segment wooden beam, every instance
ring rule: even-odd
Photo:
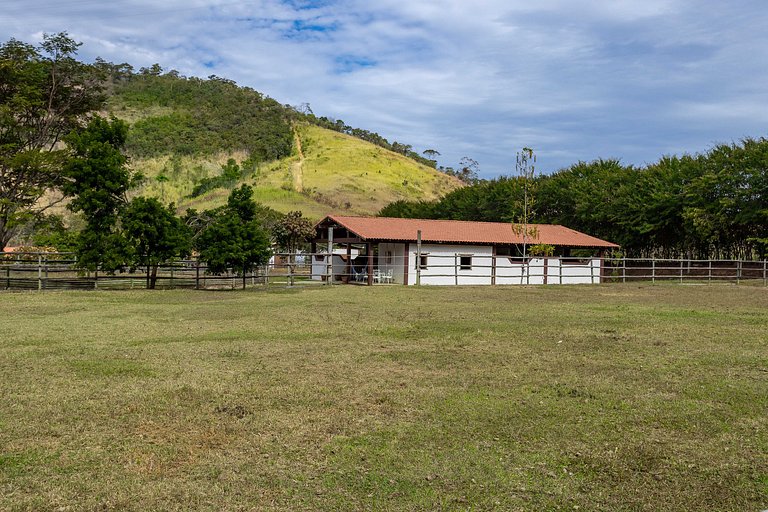
[[[373,267],[374,263],[373,258],[373,246],[371,243],[366,243],[368,258],[367,257],[368,262],[368,266],[367,285],[369,286],[373,285]]]
[[[408,285],[409,271],[409,245],[411,245],[407,242],[405,243],[404,256],[404,285]]]

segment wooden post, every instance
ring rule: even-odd
[[[373,254],[373,245],[370,241],[366,244],[367,256],[367,266],[368,270],[367,274],[367,285],[372,287],[373,283],[373,269],[374,265]]]
[[[496,247],[495,244],[492,248],[491,263],[491,285],[495,285],[496,283],[496,274],[497,262]]]
[[[712,274],[712,259],[708,260],[708,284],[711,284]]]
[[[768,268],[766,264],[766,260],[764,260],[763,263],[763,282],[764,286],[768,286],[768,280],[766,270],[767,272]]]
[[[98,266],[94,272],[94,289],[98,289]]]
[[[683,281],[684,265],[683,266],[684,262],[683,260],[680,260],[680,282],[682,285]]]
[[[196,261],[195,285],[195,289],[198,290],[200,289],[200,261],[199,256]]]
[[[742,273],[742,262],[741,260],[737,260],[737,270],[736,281],[737,285],[740,284],[741,277]]]
[[[654,257],[652,260],[652,283],[655,283],[655,266],[656,262]]]
[[[454,258],[454,269],[455,281],[455,285],[458,285],[458,270],[459,268],[458,263],[458,259],[459,257],[457,253],[455,253]]]
[[[407,241],[404,246],[404,262],[403,266],[404,274],[404,285],[409,285],[409,247],[410,245]]]
[[[563,267],[563,257],[561,256],[559,257],[558,258],[558,284],[562,285],[563,283],[563,275],[562,271]]]
[[[421,278],[421,246],[422,242],[421,238],[422,234],[421,230],[417,230],[417,240],[416,263],[416,285],[419,286]]]
[[[589,265],[590,267],[590,284],[595,284],[594,281],[595,276],[594,275],[594,259],[593,257],[590,261]]]
[[[543,262],[543,284],[548,284],[548,272],[549,262],[548,258],[544,255]]]
[[[622,283],[626,283],[626,257],[622,257],[621,262],[622,260]]]
[[[328,231],[328,241],[327,246],[326,265],[326,285],[333,285],[333,234],[334,228],[329,226]]]
[[[42,290],[42,255],[38,254],[38,290]]]
[[[48,260],[47,253],[44,257],[44,277],[43,288],[47,290],[47,287],[49,276]]]
[[[345,275],[344,280],[348,283],[352,274],[351,251],[351,244],[347,242],[346,249],[346,256],[347,258],[345,268]]]

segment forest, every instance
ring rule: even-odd
[[[768,138],[747,138],[738,143],[720,144],[701,154],[663,157],[653,164],[642,167],[624,165],[618,160],[599,160],[578,163],[549,175],[542,174],[527,180],[521,177],[501,177],[456,190],[437,202],[394,202],[380,211],[379,216],[507,222],[521,222],[526,188],[532,208],[532,222],[560,224],[620,244],[625,255],[631,257],[752,258],[764,259],[768,251]]]

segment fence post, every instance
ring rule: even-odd
[[[683,266],[684,260],[681,259],[680,262],[680,282],[682,285],[683,281],[684,265]]]
[[[98,266],[94,272],[94,289],[98,289]]]
[[[711,284],[712,274],[712,261],[710,258],[708,261],[708,284]]]
[[[333,279],[333,228],[332,226],[328,228],[328,236],[327,255],[326,282],[327,285],[332,285]]]
[[[200,262],[199,258],[197,258],[196,263],[195,284],[195,289],[198,290],[200,289],[199,283],[200,277]]]
[[[763,263],[763,282],[764,286],[767,286],[768,285],[768,281],[766,272],[768,269],[767,265],[766,264],[766,260],[764,260]]]
[[[737,267],[736,284],[740,284],[741,277],[742,273],[742,261],[738,259],[737,263]]]
[[[417,242],[416,265],[416,285],[420,287],[421,275],[421,234],[422,236],[421,230],[417,230]]]
[[[626,257],[622,257],[622,283],[626,283]]]
[[[557,260],[558,262],[558,284],[561,285],[563,284],[563,257],[559,256]]]
[[[458,285],[458,255],[459,254],[455,253],[454,258],[454,269],[455,281],[455,285]]]
[[[38,254],[38,290],[42,290],[42,255]]]
[[[655,258],[652,258],[652,283],[655,283],[655,270],[656,262]]]

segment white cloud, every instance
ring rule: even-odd
[[[510,172],[517,148],[531,145],[539,154],[539,169],[551,171],[577,161],[601,157],[621,157],[624,162],[642,164],[671,151],[702,151],[718,140],[765,135],[766,76],[768,15],[761,0],[739,0],[727,3],[686,0],[541,0],[534,2],[519,0],[420,0],[292,2],[273,0],[168,0],[159,5],[149,0],[127,0],[111,3],[94,0],[32,0],[11,2],[0,16],[0,34],[28,41],[39,40],[42,33],[66,30],[84,44],[80,55],[145,66],[156,62],[190,76],[220,75],[261,91],[285,103],[310,102],[316,113],[331,116],[421,149],[432,147],[441,151],[443,165],[455,165],[465,154],[478,160],[486,176]]]

